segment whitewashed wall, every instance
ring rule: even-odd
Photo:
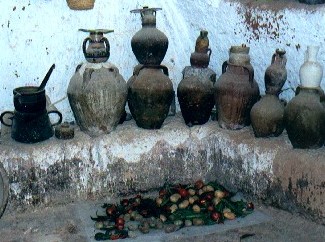
[[[136,14],[131,14],[130,10],[147,5],[151,7],[160,7],[164,9],[157,14],[157,27],[169,37],[169,47],[163,63],[170,69],[170,76],[176,89],[181,79],[181,71],[189,62],[190,53],[194,51],[194,44],[201,28],[209,31],[210,44],[212,51],[210,66],[220,77],[221,71],[221,65],[228,57],[228,50],[231,45],[239,45],[244,43],[251,47],[250,55],[255,71],[256,78],[263,94],[264,90],[263,78],[266,67],[270,64],[271,56],[276,48],[285,48],[287,52],[287,58],[288,80],[284,88],[292,88],[283,92],[282,96],[289,100],[293,95],[293,90],[299,83],[298,72],[304,58],[304,52],[308,44],[323,45],[325,38],[325,20],[324,16],[325,8],[321,5],[317,6],[317,11],[299,9],[286,9],[275,12],[264,10],[250,9],[238,3],[221,0],[168,0],[164,1],[150,0],[96,0],[94,9],[87,11],[74,11],[69,9],[65,0],[0,0],[1,11],[0,18],[0,48],[1,52],[0,69],[0,111],[13,110],[12,91],[15,87],[30,85],[39,85],[52,63],[56,63],[56,67],[45,90],[53,103],[66,96],[66,92],[69,81],[77,65],[84,61],[81,45],[87,34],[82,32],[78,32],[78,28],[103,28],[114,29],[114,33],[108,35],[111,45],[111,54],[110,61],[117,65],[126,80],[131,76],[133,68],[137,63],[130,46],[130,41],[135,32],[141,28],[140,16]],[[67,98],[55,106],[63,113],[65,120],[74,120]],[[325,65],[325,46],[322,46],[319,55],[319,61]]]

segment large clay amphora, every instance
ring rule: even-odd
[[[159,129],[163,123],[168,114],[174,95],[173,85],[171,81],[168,77],[168,69],[164,66],[147,66],[143,65],[138,67],[136,72],[129,82],[128,95],[128,104],[132,115],[139,127],[147,129]]]
[[[110,133],[117,126],[124,111],[125,105],[127,98],[127,86],[117,67],[110,63],[100,63],[96,64],[88,63],[84,63],[76,72],[70,81],[68,88],[68,96],[70,105],[74,115],[75,119],[81,130],[92,136],[97,136],[103,134]]]
[[[300,86],[298,89],[297,95],[288,103],[285,109],[284,118],[286,126],[287,133],[293,147],[296,148],[300,148],[304,149],[309,148],[319,148],[324,145],[325,137],[325,110],[324,106],[321,102],[321,96],[324,95],[323,91],[319,88],[311,88]]]
[[[216,73],[209,68],[196,68],[189,66],[184,68],[183,73],[183,78],[179,84],[177,90],[177,94],[180,107],[185,122],[188,126],[197,125],[201,125],[207,122],[210,118],[212,109],[215,103],[214,98],[214,88],[213,86],[216,80]]]
[[[259,100],[260,94],[258,85],[254,79],[254,72],[253,68],[250,64],[250,58],[248,54],[250,48],[243,45],[244,46],[232,46],[230,50],[229,61],[225,61],[222,66],[222,74],[217,81],[215,87],[216,89],[215,98],[218,116],[218,122],[220,127],[228,129],[240,129],[250,124],[250,112],[253,105]]]
[[[143,9],[137,9],[130,11],[133,13],[140,13],[142,22],[142,29],[137,32],[131,39],[131,44],[132,50],[140,64],[151,65],[160,65],[160,64],[164,58],[168,48],[168,39],[166,35],[162,32],[156,28],[156,11],[162,8],[153,8],[143,7]]]

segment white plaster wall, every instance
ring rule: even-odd
[[[94,9],[87,11],[74,11],[69,9],[65,0],[0,0],[1,11],[0,20],[0,47],[1,51],[0,72],[0,111],[13,110],[12,91],[15,87],[30,85],[39,85],[52,63],[56,63],[56,67],[45,90],[53,103],[65,97],[68,84],[76,66],[84,60],[81,45],[83,40],[87,35],[82,32],[78,32],[78,28],[103,28],[114,29],[114,33],[108,35],[111,46],[111,54],[110,61],[119,67],[121,73],[126,80],[132,75],[133,67],[138,63],[131,50],[130,41],[135,32],[141,28],[140,16],[129,13],[132,9],[141,7],[145,5],[164,8],[157,15],[157,27],[169,37],[169,47],[163,63],[169,68],[170,74],[175,90],[181,79],[181,71],[189,62],[190,53],[194,51],[194,44],[201,28],[209,31],[210,45],[212,52],[210,66],[220,77],[221,71],[221,65],[228,57],[228,50],[231,45],[239,45],[245,42],[250,48],[251,61],[255,69],[255,76],[263,94],[264,90],[263,78],[265,69],[270,63],[271,57],[275,49],[280,47],[286,49],[288,61],[287,65],[288,73],[288,80],[284,88],[292,88],[283,92],[283,98],[290,99],[293,95],[293,90],[299,83],[298,71],[303,62],[305,50],[308,44],[323,45],[325,38],[325,7],[319,5],[316,12],[296,9],[286,9],[275,12],[264,10],[250,9],[238,3],[221,0],[169,0],[165,1],[143,0],[132,1],[128,0],[96,0]],[[64,120],[74,120],[67,98],[55,106],[64,114]],[[325,65],[325,47],[322,46],[318,56],[321,63]]]

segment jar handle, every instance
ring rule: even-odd
[[[59,118],[59,120],[55,123],[50,125],[53,126],[60,124],[62,121],[62,115],[59,111],[55,110],[53,110],[48,112],[47,113],[47,114],[54,113],[58,114]]]
[[[106,49],[106,55],[109,59],[110,53],[110,45],[108,39],[105,37],[104,37],[100,40],[103,41],[105,43]]]
[[[253,86],[254,82],[253,84],[254,76],[254,69],[250,66],[243,66],[243,68],[247,70],[249,74],[249,81],[251,85],[252,88]]]
[[[15,112],[10,111],[6,111],[2,113],[0,117],[0,120],[3,125],[10,127],[12,126],[12,123],[10,124],[5,123],[4,118],[5,115],[8,114],[13,114],[11,115],[13,116],[8,119],[13,119],[14,113]]]
[[[162,65],[142,65],[139,70],[139,73],[142,69],[147,68],[149,68],[162,69],[164,74],[167,76],[169,76],[168,69],[166,66]]]
[[[228,62],[226,60],[222,65],[222,74],[225,73],[228,66]]]
[[[92,40],[91,39],[90,37],[86,37],[83,42],[82,49],[83,47],[83,52],[85,56],[87,55],[86,50],[87,42]]]
[[[207,48],[207,52],[209,56],[209,61],[212,53],[212,50],[209,48]]]
[[[271,64],[273,64],[275,61],[277,54],[275,52],[272,56]]]

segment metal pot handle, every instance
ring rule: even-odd
[[[2,113],[0,117],[0,120],[3,125],[10,127],[12,126],[12,123],[10,124],[5,123],[4,118],[5,115],[8,114],[13,114],[11,115],[13,116],[8,119],[13,119],[14,113],[15,112],[10,111],[6,111]]]
[[[142,65],[139,70],[139,73],[142,69],[149,68],[162,69],[164,74],[167,76],[169,76],[168,69],[166,66],[162,65]]]
[[[50,125],[53,126],[60,124],[62,121],[62,115],[59,111],[55,110],[53,110],[46,113],[49,113],[47,114],[54,113],[58,114],[59,118],[58,122],[57,122],[53,124]]]

